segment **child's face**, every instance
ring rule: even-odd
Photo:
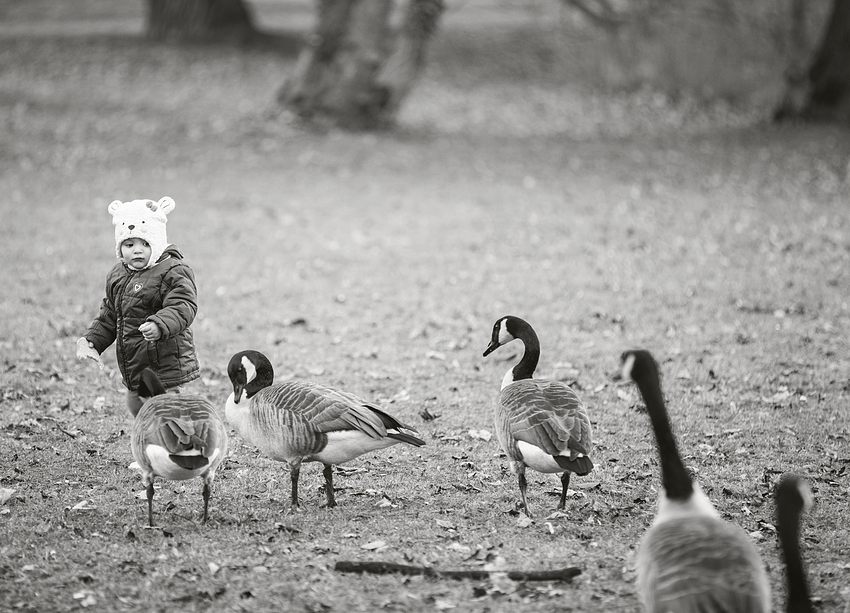
[[[131,238],[121,242],[121,253],[123,262],[128,266],[136,270],[141,270],[147,265],[150,259],[152,252],[150,245],[145,241],[139,238]]]

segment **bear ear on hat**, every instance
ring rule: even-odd
[[[161,198],[157,204],[157,207],[159,211],[166,215],[172,211],[176,205],[173,199],[168,196]]]
[[[108,207],[108,212],[112,215],[114,216],[118,209],[123,203],[119,200],[114,200]]]

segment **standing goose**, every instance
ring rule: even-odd
[[[228,440],[227,430],[211,403],[199,395],[183,394],[166,394],[165,389],[154,372],[147,368],[141,373],[140,395],[149,398],[134,419],[132,428],[131,447],[135,462],[142,474],[142,481],[146,488],[148,506],[149,526],[154,527],[152,507],[154,492],[153,484],[155,477],[171,480],[185,480],[199,477],[203,479],[203,522],[207,521],[210,492],[216,471],[226,456]]]
[[[539,361],[540,347],[538,337],[529,323],[517,317],[505,316],[495,322],[489,346],[483,353],[485,357],[501,346],[516,339],[523,341],[524,351],[522,358],[504,377],[494,414],[495,428],[499,441],[510,462],[511,470],[517,475],[523,508],[527,516],[531,517],[526,496],[527,484],[525,474],[526,467],[545,473],[561,473],[562,489],[558,510],[564,509],[571,474],[586,475],[592,470],[593,464],[589,457],[592,445],[591,425],[584,405],[572,388],[562,382],[531,378]]]
[[[305,461],[317,461],[323,463],[326,486],[327,507],[334,507],[333,465],[346,462],[363,454],[388,447],[401,442],[416,446],[426,445],[424,441],[409,432],[418,433],[415,429],[395,419],[376,406],[348,393],[311,382],[291,381],[273,384],[274,370],[267,357],[258,351],[246,350],[233,355],[228,365],[228,374],[234,389],[226,404],[226,418],[241,436],[274,460],[287,462],[290,466],[292,507],[298,508],[298,483],[301,464]]]
[[[693,482],[680,457],[664,403],[657,364],[651,354],[644,350],[626,351],[622,356],[623,378],[633,380],[637,385],[645,402],[655,436],[660,459],[663,487],[659,491],[658,508],[653,523],[642,539],[636,556],[638,594],[647,613],[684,613],[707,612],[770,613],[771,601],[768,579],[758,552],[747,534],[739,527],[723,521],[697,482]]]
[[[811,508],[812,502],[811,492],[806,482],[795,475],[784,475],[780,481],[775,492],[777,513],[777,529],[786,569],[786,579],[787,587],[786,613],[813,613],[814,610],[810,599],[807,581],[800,552],[799,536],[801,512]]]

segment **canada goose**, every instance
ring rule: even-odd
[[[149,525],[153,527],[152,501],[154,494],[153,482],[155,477],[171,480],[185,480],[199,477],[203,478],[203,522],[207,521],[210,492],[216,471],[226,456],[228,440],[227,430],[211,403],[199,395],[185,394],[166,394],[163,386],[154,372],[147,367],[141,374],[140,395],[148,398],[134,419],[132,430],[131,445],[133,457],[142,474],[142,481],[146,488],[148,504]]]
[[[633,380],[637,385],[645,402],[655,436],[660,459],[663,487],[659,489],[658,507],[653,523],[642,539],[636,556],[638,593],[647,613],[691,613],[699,611],[749,613],[770,613],[771,599],[768,579],[758,552],[747,534],[739,527],[723,521],[699,485],[692,480],[681,459],[665,406],[657,364],[651,354],[644,350],[626,351],[622,356],[623,378]]]
[[[321,461],[326,485],[327,508],[334,507],[333,465],[343,463],[363,454],[404,442],[419,447],[426,442],[410,433],[418,433],[415,429],[395,419],[376,406],[348,393],[311,382],[291,381],[273,384],[274,370],[268,358],[258,351],[246,350],[233,355],[228,365],[228,374],[233,386],[233,392],[226,401],[226,418],[239,435],[276,461],[286,461],[290,466],[292,507],[298,508],[298,480],[302,461]],[[248,401],[244,403],[243,392]]]
[[[593,464],[589,457],[592,445],[591,425],[584,405],[572,388],[562,382],[531,378],[539,360],[540,348],[538,336],[528,322],[513,316],[505,316],[495,321],[489,346],[483,353],[485,357],[501,346],[518,338],[524,345],[524,353],[521,360],[507,372],[502,382],[500,396],[495,406],[494,417],[496,433],[502,448],[508,457],[512,471],[517,475],[523,508],[527,516],[531,517],[526,496],[527,484],[525,474],[526,467],[545,473],[561,473],[562,489],[558,510],[564,509],[571,473],[586,475],[592,470]]]
[[[801,513],[810,509],[812,504],[811,490],[804,480],[794,475],[784,475],[777,486],[775,494],[777,513],[777,529],[786,569],[786,581],[787,585],[786,608],[787,613],[812,613],[814,609],[810,600],[807,581],[800,552],[799,534]]]

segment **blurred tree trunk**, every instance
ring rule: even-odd
[[[317,27],[302,52],[292,73],[285,81],[278,94],[278,102],[304,119],[323,119],[347,129],[370,129],[390,124],[401,104],[412,88],[424,64],[427,45],[437,28],[444,6],[443,0],[408,0],[399,31],[395,33],[390,23],[394,0],[317,0],[318,12]]]
[[[802,74],[794,74],[794,70],[789,71],[784,98],[774,113],[774,120],[779,121],[796,118],[837,122],[850,125],[850,0],[833,0],[832,11],[820,46],[810,67]]]
[[[200,41],[243,40],[249,38],[255,31],[250,13],[242,0],[147,0],[148,9],[147,20],[147,35],[155,40]]]

